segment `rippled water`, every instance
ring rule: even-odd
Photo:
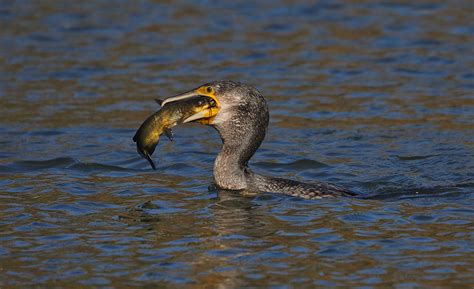
[[[358,1],[330,1],[317,4],[283,2],[226,4],[212,2],[92,1],[2,1],[0,5],[0,288],[66,288],[93,287],[124,288],[152,286],[198,288],[300,288],[312,286],[350,288],[472,288],[474,281],[474,140],[474,30],[472,1],[405,1],[401,3]],[[268,99],[272,119],[266,140],[250,164],[258,172],[309,181],[322,180],[337,183],[375,197],[363,200],[345,198],[310,201],[272,194],[250,197],[228,192],[208,191],[214,158],[220,147],[220,139],[211,128],[195,125],[178,126],[174,143],[162,140],[154,156],[159,170],[151,171],[147,162],[138,156],[131,138],[143,119],[158,108],[152,99],[179,93],[216,79],[232,79],[255,85]]]

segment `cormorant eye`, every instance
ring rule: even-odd
[[[216,101],[212,99],[209,101],[209,104],[211,107],[215,107],[216,105]]]
[[[212,93],[213,92],[213,88],[210,86],[209,85],[206,89],[207,93]]]

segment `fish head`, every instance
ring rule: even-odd
[[[220,102],[217,96],[217,92],[216,87],[211,84],[207,84],[182,94],[166,98],[161,103],[162,107],[169,103],[179,102],[183,102],[188,100],[197,98],[200,101],[196,102],[192,102],[194,114],[184,120],[183,123],[192,122],[196,122],[204,124],[212,124],[221,107]]]
[[[213,118],[219,110],[218,103],[214,98],[204,95],[200,95],[196,97],[195,101],[189,102],[191,107],[190,106],[189,110],[193,114],[183,120],[183,123],[196,122],[204,124],[208,124],[212,122]]]

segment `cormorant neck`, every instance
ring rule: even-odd
[[[214,166],[214,179],[217,185],[222,188],[233,190],[238,190],[246,188],[246,184],[245,169],[247,165],[248,157],[247,160],[243,160],[243,153],[242,148],[234,145],[228,145],[223,142],[223,146],[215,161]]]
[[[265,136],[269,118],[268,109],[265,102],[262,97],[258,103],[258,107],[252,107],[252,105],[236,108],[231,117],[231,121],[224,122],[213,125],[219,133],[223,143],[222,148],[215,161],[214,168],[214,181],[220,188],[232,190],[239,190],[249,188],[250,176],[251,173],[248,168],[248,162],[259,147]]]
[[[234,130],[223,130],[225,131],[219,130],[223,144],[222,148],[215,161],[214,166],[214,179],[217,185],[222,188],[232,190],[237,190],[246,189],[248,186],[249,173],[248,162],[254,154],[264,139],[266,127],[262,130],[250,130],[245,133],[240,133]]]

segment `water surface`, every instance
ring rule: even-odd
[[[0,3],[0,288],[81,288],[85,287],[124,288],[159,286],[170,288],[382,288],[472,288],[474,281],[474,140],[474,43],[473,6],[471,1],[421,1],[396,4],[350,1],[292,4],[287,1],[263,3],[222,4],[211,2],[128,2],[9,1]],[[213,161],[221,143],[214,129],[193,124],[176,128],[173,144],[163,138],[154,155],[158,169],[154,172],[136,152],[132,137],[142,121],[158,107],[152,99],[183,92],[211,80],[232,79],[254,85],[267,97],[272,118],[265,142],[251,161],[251,168],[261,173],[307,181],[318,180],[336,183],[375,197],[364,200],[345,198],[308,201],[274,194],[262,194],[251,197],[229,192],[209,191]]]

